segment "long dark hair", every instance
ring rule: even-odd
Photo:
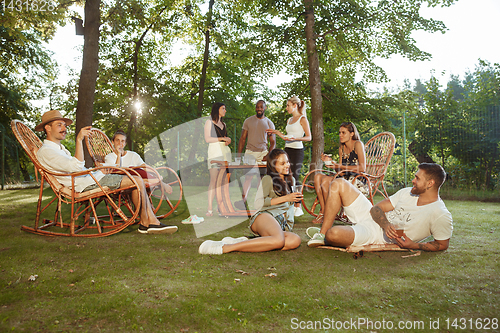
[[[350,122],[343,122],[340,126],[339,128],[342,127],[346,128],[350,133],[354,133],[352,140],[360,140],[360,136],[358,131],[354,123]],[[344,145],[344,143],[341,144]]]
[[[225,106],[225,104],[218,102],[217,102],[213,104],[211,112],[211,118],[213,121],[218,122],[219,120],[219,111],[220,107]]]
[[[279,173],[276,169],[276,163],[278,158],[283,154],[288,157],[287,153],[281,149],[273,149],[269,154],[267,160],[267,175],[272,176],[273,185],[273,189],[275,193],[279,196],[283,196],[291,193],[291,189],[293,184],[293,179],[291,174],[285,175],[284,180],[280,177]]]

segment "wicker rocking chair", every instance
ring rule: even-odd
[[[153,168],[147,165],[139,168],[145,170],[148,174],[148,178],[143,180],[148,190],[150,199],[153,205],[153,209],[155,214],[159,212],[163,202],[166,202],[167,208],[161,210],[161,214],[156,216],[159,220],[167,217],[175,211],[179,205],[182,199],[182,184],[180,178],[174,170],[168,167],[163,167]],[[106,155],[113,152],[113,144],[106,134],[102,131],[93,127],[90,133],[85,139],[87,148],[96,166],[101,166],[104,164]],[[162,181],[173,188],[173,193],[167,197],[161,182]],[[136,168],[130,168],[132,174],[140,175],[135,170]]]
[[[368,187],[368,192],[367,196],[373,205],[373,197],[377,192],[388,198],[384,183],[384,178],[390,161],[393,154],[396,140],[393,134],[389,132],[383,132],[376,135],[367,142],[365,146],[366,160],[366,172],[359,173],[353,178],[353,183],[359,178],[365,179]],[[344,175],[345,171],[337,173],[333,171],[329,170],[316,169],[311,171],[304,177],[302,191],[315,192],[313,178],[316,172],[321,172],[336,178]],[[303,198],[302,204],[306,211],[310,214],[316,217],[319,212],[319,201],[316,197],[312,204],[307,204]],[[340,220],[345,222],[345,218],[339,217]]]
[[[135,189],[140,192],[140,186],[126,169],[113,167],[113,171],[121,172],[133,182],[129,187],[112,190],[96,181],[98,188],[81,193],[73,191],[75,178],[82,175],[90,175],[94,177],[90,172],[105,168],[100,167],[79,172],[69,173],[58,173],[52,172],[43,167],[38,160],[37,155],[38,150],[44,143],[36,136],[32,130],[19,120],[12,120],[11,127],[17,139],[32,161],[36,170],[40,175],[41,183],[34,227],[22,226],[22,230],[40,235],[53,236],[92,237],[101,237],[110,235],[120,232],[133,223],[140,213],[140,204],[133,208],[128,201],[120,202],[122,197],[117,194],[127,193]],[[43,194],[45,182],[49,184],[55,196],[45,206]],[[71,177],[73,186],[71,188],[64,186],[57,181],[56,176],[62,176]],[[53,219],[47,218],[48,208],[55,202],[55,211]],[[63,215],[67,217],[68,211],[63,204],[70,205],[70,222],[63,222]],[[128,217],[120,208],[125,205],[132,215]]]

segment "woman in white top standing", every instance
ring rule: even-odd
[[[296,181],[297,184],[300,184],[299,180],[300,172],[304,158],[304,150],[303,141],[311,141],[311,133],[309,123],[306,114],[305,102],[296,96],[293,96],[287,100],[286,110],[292,117],[288,119],[286,129],[287,135],[283,135],[280,131],[271,129],[266,131],[277,135],[281,138],[286,141],[285,146],[285,152],[289,155],[290,168],[292,175]],[[300,202],[295,204],[295,216],[300,216],[304,214],[300,206]]]
[[[208,207],[206,216],[213,216],[213,202],[215,195],[215,186],[217,175],[219,171],[219,165],[215,163],[212,163],[212,160],[225,161],[231,162],[231,151],[228,146],[231,142],[231,140],[227,134],[226,124],[222,120],[226,113],[226,109],[224,103],[214,103],[212,107],[210,119],[207,120],[204,127],[204,133],[205,141],[209,144],[208,149],[208,167],[210,175],[210,181],[208,189]]]

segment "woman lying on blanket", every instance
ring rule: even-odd
[[[322,155],[322,159],[327,167],[335,169],[338,172],[344,171],[343,177],[349,179],[360,172],[365,172],[366,168],[366,158],[364,146],[360,139],[359,133],[355,125],[351,122],[345,122],[340,125],[339,132],[339,138],[340,142],[339,151],[339,155],[340,163],[336,163],[332,158],[324,154]],[[319,214],[312,222],[315,223],[323,223],[324,206],[329,189],[330,183],[336,178],[321,173],[317,173],[314,178],[314,183],[317,197],[321,207]],[[359,184],[358,189],[363,193],[364,184]]]
[[[249,228],[256,237],[251,239],[244,237],[237,238],[227,237],[219,241],[208,240],[202,243],[199,248],[199,254],[221,254],[235,251],[246,252],[262,252],[274,250],[291,250],[300,246],[301,240],[299,236],[291,231],[294,223],[294,202],[302,200],[302,194],[293,192],[292,187],[296,182],[290,174],[290,165],[287,154],[282,149],[273,149],[267,159],[267,175],[262,178],[255,200],[255,205],[258,210],[250,219]]]

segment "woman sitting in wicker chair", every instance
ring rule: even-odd
[[[339,152],[340,163],[336,163],[330,156],[323,154],[322,159],[327,167],[333,169],[346,179],[353,179],[358,172],[365,172],[366,166],[366,156],[364,146],[360,139],[359,133],[355,125],[351,122],[344,122],[340,125],[339,132],[340,143]],[[332,175],[328,175],[318,172],[314,178],[315,191],[321,207],[318,216],[311,222],[316,223],[323,223],[324,206],[329,192],[330,183],[338,176],[336,174]],[[359,183],[357,187],[363,192],[365,185],[362,181],[357,179],[356,182]]]

